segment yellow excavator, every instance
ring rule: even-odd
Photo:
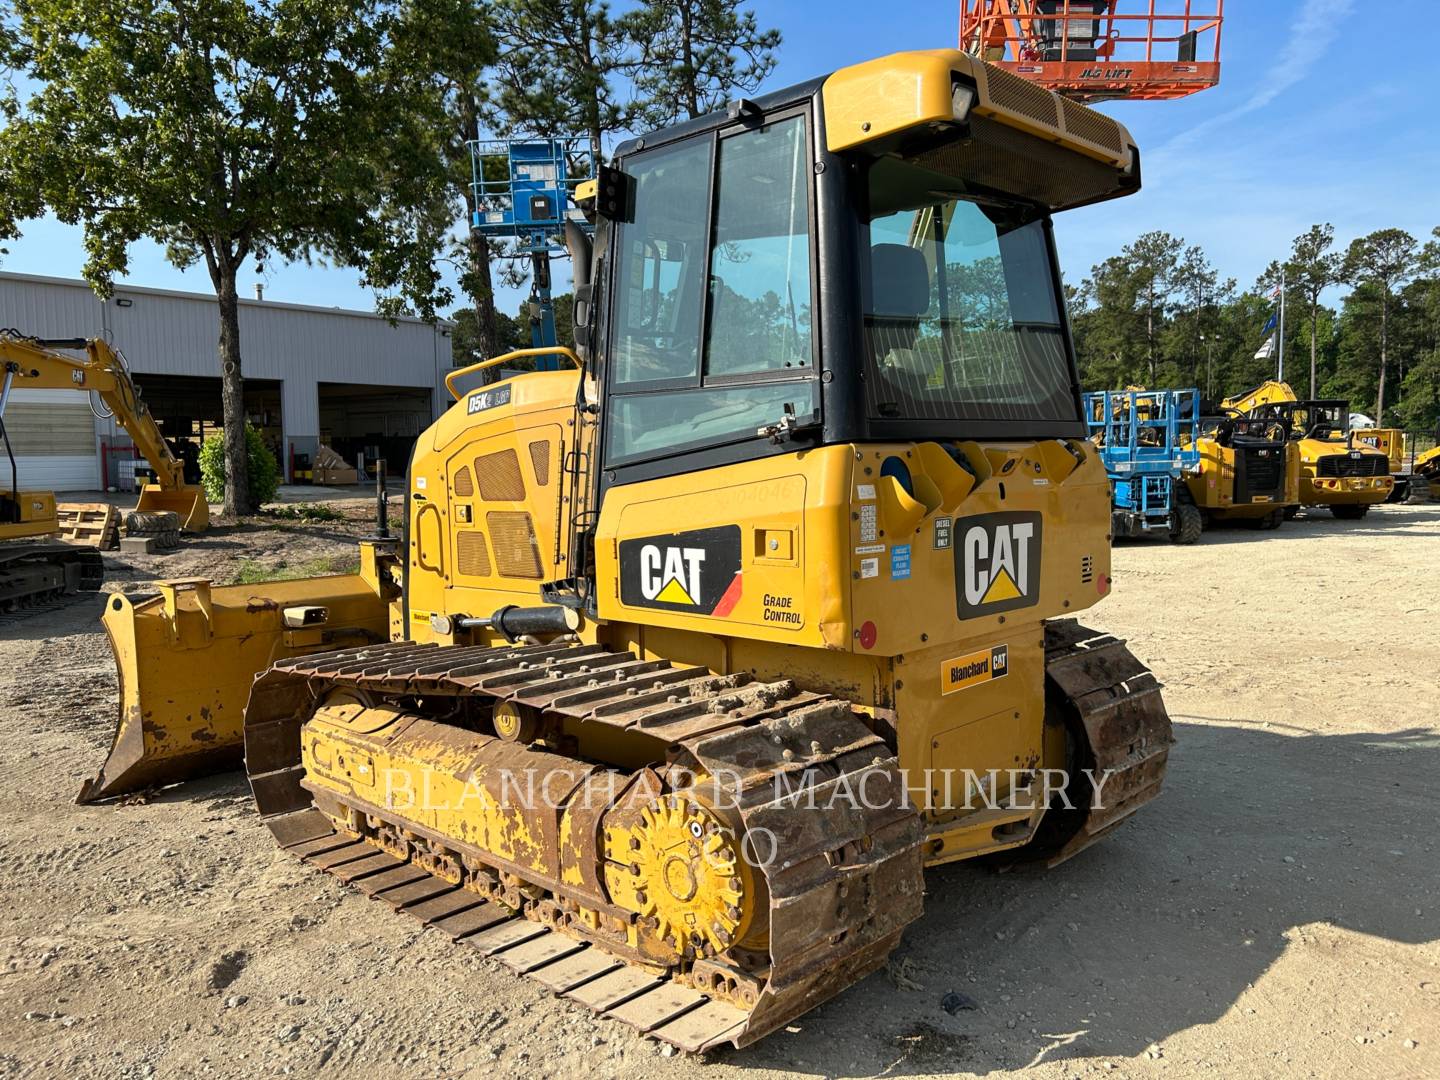
[[[1308,507],[1326,507],[1336,519],[1357,520],[1364,517],[1372,505],[1388,500],[1394,485],[1388,455],[1374,447],[1358,441],[1349,426],[1349,402],[1340,399],[1300,401],[1287,383],[1269,380],[1246,394],[1224,400],[1223,407],[1258,420],[1283,423],[1290,427],[1290,439],[1298,446],[1300,455],[1299,504]],[[1291,507],[1287,512],[1291,517],[1300,507]]]
[[[59,389],[94,393],[125,429],[156,475],[156,482],[143,486],[136,508],[137,515],[175,512],[184,531],[199,532],[208,527],[208,508],[201,487],[184,483],[183,464],[174,456],[135,387],[122,355],[102,339],[40,339],[0,330],[0,442],[4,447],[10,473],[8,490],[0,488],[0,611],[39,603],[70,592],[99,589],[104,569],[98,550],[69,544],[37,541],[55,534],[60,529],[54,493],[20,489],[14,451],[4,427],[5,410],[15,389]],[[83,359],[60,350],[84,351]]]
[[[1060,862],[1089,846],[1158,794],[1173,736],[1155,677],[1122,643],[1073,619],[1110,592],[1110,485],[1085,424],[1053,240],[1052,215],[1139,190],[1139,153],[1119,123],[957,51],[893,54],[628,142],[578,197],[596,232],[566,227],[576,282],[575,349],[548,350],[566,365],[469,388],[465,380],[531,352],[506,354],[451,374],[455,404],[419,438],[409,470],[404,538],[365,541],[358,575],[249,587],[170,582],[152,599],[113,596],[103,619],[120,667],[120,727],[112,757],[81,797],[117,795],[235,760],[241,746],[259,813],[284,851],[578,1003],[688,1051],[757,1040],[878,969],[922,908],[925,867],[974,858]]]

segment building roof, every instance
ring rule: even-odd
[[[344,316],[390,322],[390,318],[372,311],[310,305],[271,300],[262,300],[240,296],[239,303],[245,306]],[[201,293],[116,283],[114,287],[114,295],[134,294],[166,297],[215,304],[216,296],[212,293]],[[74,287],[92,291],[89,283],[81,279],[73,279],[6,271],[0,271],[0,281],[9,280],[59,286]],[[396,316],[394,322],[430,325],[428,320],[406,316]],[[437,317],[435,325],[443,327],[454,327],[454,321]]]

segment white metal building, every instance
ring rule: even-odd
[[[395,323],[369,312],[241,299],[240,328],[247,419],[262,431],[290,478],[292,466],[304,464],[322,440],[353,463],[358,455],[386,457],[391,472],[403,473],[413,440],[450,402],[443,379],[451,369],[451,324],[402,319]],[[218,353],[219,317],[215,296],[121,285],[108,301],[101,301],[83,281],[0,272],[0,325],[42,338],[105,337],[125,355],[142,395],[168,438],[201,438],[220,427],[221,407]],[[95,416],[89,395],[60,390],[15,392],[4,420],[17,456],[21,486],[60,491],[116,487],[123,462],[134,458],[127,436],[112,421]],[[9,484],[9,461],[2,461],[0,481]]]

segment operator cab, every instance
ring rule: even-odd
[[[985,67],[959,53],[923,53],[886,59],[891,77],[899,60],[926,86],[939,79],[949,115],[920,125],[887,120],[887,110],[912,106],[922,92],[884,101],[866,64],[623,144],[614,163],[635,187],[632,219],[600,222],[592,308],[601,319],[590,338],[604,398],[601,487],[704,469],[822,444],[894,440],[1085,438],[1078,380],[1066,322],[1050,217],[1054,211],[1130,193],[1138,186],[1138,156],[1117,124],[1109,162],[1022,129],[981,91]],[[1036,90],[1058,127],[1060,99]]]
[[[1269,403],[1252,411],[1251,416],[1260,419],[1285,422],[1290,426],[1290,439],[1311,439],[1325,441],[1343,441],[1349,436],[1349,405],[1346,400],[1319,400]]]

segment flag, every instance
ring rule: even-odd
[[[1278,322],[1278,313],[1273,313],[1263,328],[1262,333],[1269,335],[1276,329]]]
[[[1274,356],[1276,348],[1276,336],[1271,333],[1253,357],[1258,360],[1267,360]]]

